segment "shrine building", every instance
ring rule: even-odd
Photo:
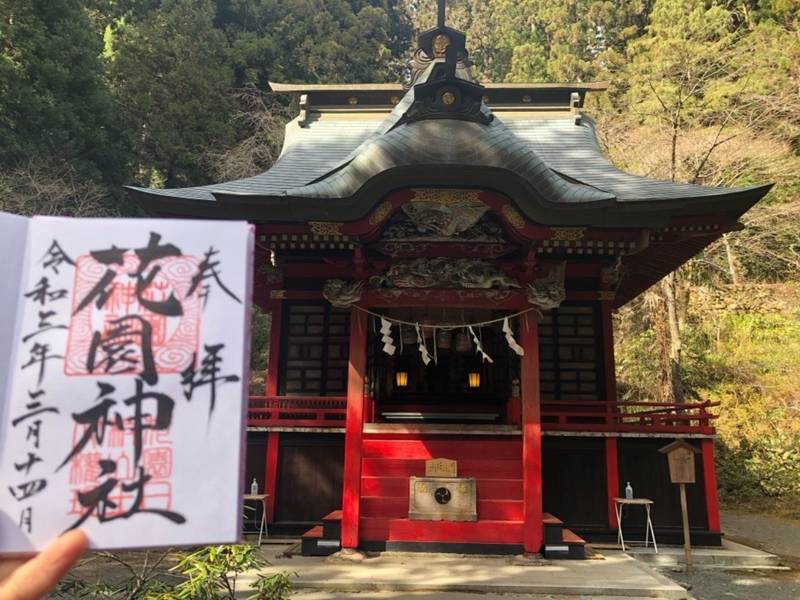
[[[612,313],[727,233],[741,228],[739,220],[771,187],[725,188],[673,183],[628,174],[613,166],[601,151],[594,122],[581,113],[587,94],[602,92],[604,84],[480,84],[472,79],[464,34],[446,26],[441,9],[437,27],[420,34],[408,84],[271,84],[273,92],[299,96],[299,114],[287,125],[283,150],[271,169],[254,177],[212,185],[180,189],[126,188],[131,198],[153,216],[249,220],[256,228],[254,303],[272,315],[265,396],[250,397],[247,426],[246,486],[255,478],[268,495],[269,531],[302,533],[304,552],[323,555],[344,548],[502,553],[545,552],[545,556],[581,558],[585,542],[616,540],[615,501],[630,481],[636,496],[652,499],[655,534],[661,544],[682,541],[680,508],[661,447],[679,438],[697,448],[696,484],[687,486],[691,532],[694,544],[720,545],[721,534],[714,460],[713,403],[618,402],[616,387]],[[628,535],[645,537],[642,518],[631,511]]]

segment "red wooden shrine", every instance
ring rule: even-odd
[[[655,499],[654,520],[659,541],[680,540],[680,517],[659,448],[669,439],[684,438],[701,450],[697,481],[688,491],[695,543],[719,544],[721,535],[714,464],[714,403],[619,402],[616,388],[612,313],[727,232],[740,228],[738,218],[766,193],[770,186],[730,189],[670,183],[632,176],[613,167],[601,153],[592,121],[581,113],[586,94],[604,89],[602,84],[478,84],[471,79],[464,35],[442,24],[422,34],[411,66],[411,84],[307,85],[271,84],[275,92],[299,95],[301,113],[288,125],[282,155],[268,172],[247,179],[181,190],[128,188],[129,194],[149,212],[166,216],[249,219],[257,228],[254,303],[272,315],[265,395],[250,397],[247,482],[257,479],[269,495],[269,530],[307,531],[303,547],[315,554],[347,548],[429,549],[492,552],[535,552],[580,557],[583,539],[614,540],[614,501],[629,481],[638,495]],[[457,460],[458,476],[475,478],[477,521],[409,519],[409,478],[425,476],[425,461],[434,457]],[[468,329],[439,327],[489,322],[474,333],[493,362],[482,361]],[[383,351],[380,315],[392,322],[393,355]],[[525,351],[519,357],[499,327],[509,314],[513,338]],[[433,360],[424,366],[414,325]]]

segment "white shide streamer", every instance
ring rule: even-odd
[[[508,345],[516,354],[520,356],[524,356],[524,351],[523,347],[518,344],[514,337],[513,332],[510,325],[508,317],[505,317],[503,321],[502,330],[505,335],[505,338]]]
[[[382,336],[381,340],[383,343],[383,350],[387,355],[394,356],[396,349],[392,335],[392,323],[381,316],[381,325],[380,332]]]
[[[421,359],[426,366],[431,362],[431,356],[425,344],[424,339],[421,332],[419,324],[415,324],[416,333],[417,337],[418,347],[421,357]]]
[[[481,343],[472,326],[467,326],[469,331],[472,336],[472,340],[476,347],[476,353],[481,355],[482,361],[485,362],[493,363],[493,360],[484,350]]]

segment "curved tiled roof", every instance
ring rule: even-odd
[[[514,136],[513,146],[520,149],[521,144],[553,171],[613,196],[619,201],[682,199],[728,194],[742,189],[703,186],[670,182],[632,175],[613,166],[600,148],[593,123],[584,117],[579,125],[571,118],[510,119],[502,123],[506,131]],[[318,193],[321,187],[311,185],[352,158],[357,161],[355,150],[364,150],[372,142],[381,126],[381,121],[361,119],[313,121],[301,129],[294,121],[286,128],[289,132],[282,154],[270,169],[253,177],[205,186],[171,189],[127,188],[160,197],[214,202],[214,193],[267,196],[295,195],[306,186]],[[449,131],[448,123],[464,123],[440,120],[427,122],[432,126],[425,128],[413,127],[421,123],[401,126],[415,131],[434,130],[428,134],[446,142],[448,137],[437,134],[435,130]],[[471,129],[486,127],[493,141],[502,130],[498,119],[487,127],[471,123]],[[389,134],[393,140],[400,137],[394,131]],[[384,148],[387,144],[379,143],[373,149]],[[487,157],[494,165],[498,157]]]
[[[355,195],[366,182],[381,174],[400,167],[444,166],[496,168],[505,170],[516,175],[527,182],[548,202],[570,203],[612,200],[614,195],[585,185],[572,183],[557,174],[523,141],[496,119],[487,125],[467,121],[449,120],[426,120],[405,124],[365,143],[354,157],[340,168],[324,176],[317,182],[298,188],[287,190],[288,196],[312,198],[346,198]]]

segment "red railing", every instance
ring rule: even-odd
[[[552,401],[543,403],[541,409],[542,430],[549,431],[639,432],[646,433],[694,433],[711,435],[716,431],[710,422],[718,416],[708,411],[720,404],[711,402],[674,404],[651,402],[596,402]]]
[[[720,404],[710,402],[671,404],[651,402],[630,402],[618,403],[599,401],[544,401],[541,406],[541,422],[543,431],[599,432],[688,433],[711,435],[716,432],[711,422],[718,416],[708,410]],[[344,427],[346,408],[346,397],[278,396],[280,397],[251,396],[248,411],[248,427],[291,427],[340,428]]]
[[[344,427],[346,408],[346,397],[338,397],[278,396],[280,397],[251,396],[249,401],[248,414],[248,427]]]

